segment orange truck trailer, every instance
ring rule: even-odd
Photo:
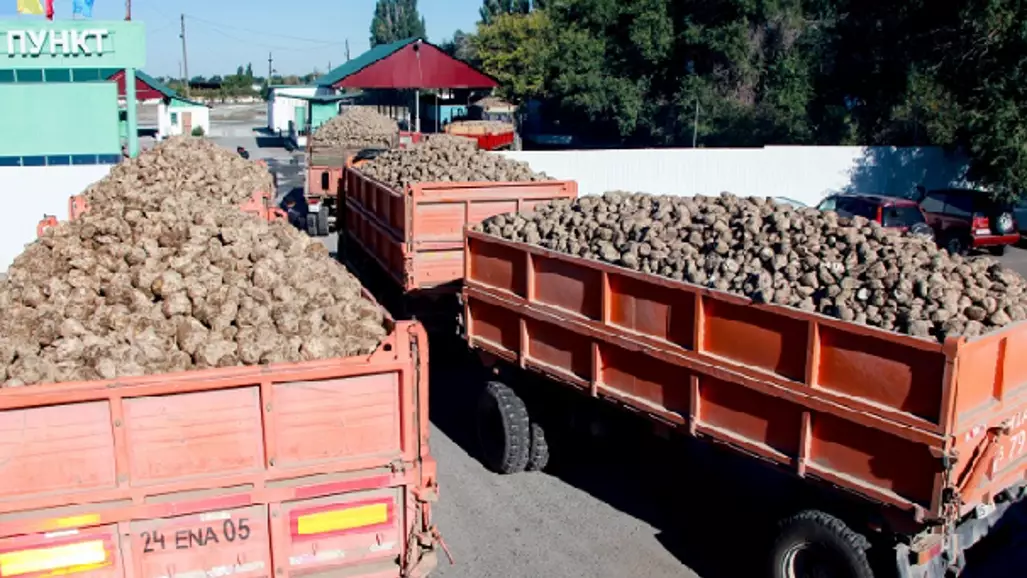
[[[365,147],[336,148],[319,146],[313,143],[313,139],[308,138],[306,152],[305,195],[308,211],[306,226],[307,233],[312,236],[327,236],[335,227],[336,208],[335,204],[342,187],[342,170],[351,163],[353,158],[363,152],[374,152],[386,149],[369,149]],[[401,131],[395,137],[390,148],[403,148],[420,142],[423,134],[415,132]]]
[[[343,214],[338,220],[344,224],[340,237],[340,252],[351,262],[361,261],[356,267],[366,273],[366,266],[376,267],[391,287],[381,293],[397,292],[406,297],[457,295],[464,271],[464,248],[463,231],[466,226],[504,212],[529,210],[538,204],[560,199],[577,198],[577,183],[569,181],[455,183],[451,182],[415,183],[399,191],[362,173],[356,165],[344,168],[342,199],[338,204]],[[439,310],[440,316],[454,319],[458,310]]]
[[[426,576],[435,565],[439,536],[431,521],[431,506],[438,494],[436,471],[428,446],[427,339],[420,323],[388,321],[390,334],[371,355],[319,361],[204,370],[114,380],[36,385],[0,390],[0,577],[72,576],[134,578],[340,576],[390,578]]]
[[[1027,323],[1019,323],[980,337],[929,341],[775,305],[757,305],[744,298],[475,232],[465,232],[464,331],[467,342],[503,379],[485,386],[479,406],[479,432],[497,432],[483,442],[484,460],[502,474],[537,468],[547,459],[544,424],[535,419],[549,408],[524,404],[534,396],[546,406],[554,396],[533,384],[559,382],[588,396],[608,400],[696,437],[705,438],[779,466],[806,501],[783,515],[770,569],[775,577],[805,576],[795,568],[816,549],[835,570],[817,576],[937,578],[962,568],[965,550],[981,539],[1009,507],[1023,497],[1027,458]],[[886,569],[870,563],[886,551]]]

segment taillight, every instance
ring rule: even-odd
[[[371,531],[390,526],[394,519],[394,503],[390,500],[350,504],[344,507],[320,508],[295,512],[291,521],[292,532],[295,537],[309,537]]]
[[[883,224],[883,208],[879,205],[876,209],[875,216],[875,221],[879,224]]]
[[[972,229],[979,230],[990,229],[990,221],[988,217],[979,215],[974,215],[972,222]]]
[[[64,575],[92,570],[110,565],[112,561],[111,552],[103,539],[88,539],[78,542],[67,542],[63,544],[17,550],[0,553],[0,576],[7,577],[33,574]]]

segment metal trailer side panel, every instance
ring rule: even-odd
[[[1003,358],[999,364],[1016,384],[1004,405],[974,398],[983,384],[995,383],[996,350],[1023,341],[1027,325],[1019,324],[974,341],[951,339],[942,344],[774,305],[755,305],[744,298],[468,231],[466,235],[465,320],[469,345],[586,391],[639,409],[651,415],[793,469],[797,475],[818,478],[874,500],[908,510],[916,521],[959,518],[960,508],[942,499],[950,488],[965,499],[982,495],[979,484],[995,495],[1009,479],[1024,477],[1025,461],[1017,461],[987,483],[980,479],[985,464],[995,460],[984,453],[980,439],[966,441],[957,457],[950,452],[970,422],[954,416],[959,407],[976,408],[984,431],[1026,407],[1022,363]],[[976,485],[959,486],[963,479],[977,479]]]
[[[427,347],[420,324],[400,321],[372,355],[329,360],[192,371],[107,381],[56,383],[0,390],[0,428],[5,440],[0,469],[0,513],[129,499],[137,505],[156,495],[249,483],[254,496],[268,490],[274,480],[384,466],[395,460],[408,462],[420,459],[428,425],[419,408]],[[0,534],[10,528],[0,520]]]
[[[463,228],[500,213],[530,210],[539,204],[561,199],[571,199],[577,196],[576,183],[563,181],[458,183],[414,183],[402,193],[364,175],[352,167],[347,167],[344,174],[345,219],[347,238],[355,242],[394,278],[406,292],[443,286],[460,280],[463,275]]]

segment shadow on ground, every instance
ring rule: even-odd
[[[678,438],[664,439],[655,436],[646,422],[624,414],[602,422],[611,428],[598,436],[583,436],[546,430],[553,456],[545,474],[527,473],[518,475],[551,475],[658,529],[657,539],[674,557],[704,578],[761,577],[759,561],[768,541],[771,516],[764,512],[764,504],[746,498],[753,493],[732,480],[731,469],[737,465],[720,451]],[[479,456],[473,418],[480,385],[488,376],[475,370],[476,359],[461,348],[458,340],[435,337],[431,343],[430,415],[432,423],[472,456]],[[750,479],[736,474],[735,480]],[[733,551],[747,554],[727,556]],[[582,396],[582,403],[592,402]]]

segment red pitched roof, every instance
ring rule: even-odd
[[[337,88],[381,89],[418,89],[491,88],[499,85],[496,80],[467,64],[450,56],[434,45],[414,39],[378,47],[328,73],[319,83]]]
[[[141,100],[162,99],[169,95],[165,92],[167,88],[147,75],[141,73],[137,69],[136,74],[136,96],[137,100]],[[116,81],[118,86],[118,93],[119,97],[125,97],[125,71],[121,70],[108,78],[107,80]]]

